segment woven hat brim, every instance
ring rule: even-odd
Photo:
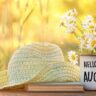
[[[26,84],[31,82],[32,83],[36,83],[41,82],[45,83],[46,82],[47,83],[49,81],[49,82],[53,82],[54,83],[53,81],[55,80],[55,76],[54,78],[53,75],[50,77],[50,76],[49,74],[48,76],[52,79],[50,80],[47,79],[47,81],[46,78],[48,77],[46,77],[48,75],[45,75],[45,76],[42,74],[45,74],[44,72],[42,73],[41,71],[40,76],[35,77],[37,78],[30,79],[32,78],[28,79],[27,79],[21,82],[15,83],[11,83],[13,84],[8,83],[8,77],[7,70],[4,71],[0,73],[3,73],[1,74],[0,75],[1,78],[0,79],[1,81],[0,82],[2,85],[0,88],[0,89],[9,88],[20,85]],[[69,70],[66,69],[66,72],[69,74],[61,74],[61,76],[60,77],[62,80],[66,82],[67,80],[71,81],[69,79],[73,80],[71,78],[73,77],[72,74],[75,75],[75,73],[78,73],[77,76],[76,74],[76,79],[79,78],[78,74],[79,74],[80,70],[79,72],[78,69],[77,65],[75,65],[74,64],[73,71],[71,68],[73,65],[69,64],[68,65],[64,65],[64,67],[62,65],[62,68],[68,67],[67,68],[68,68],[69,65],[70,69],[71,70],[68,69]],[[46,73],[47,74],[49,73],[47,73],[47,69],[46,69],[49,65],[51,69],[51,67],[54,68],[57,67],[58,68],[60,64],[64,64],[64,62],[55,62],[53,63],[51,64],[53,65],[49,64],[45,69]],[[60,75],[59,73],[62,73],[60,72],[59,72],[60,70],[60,68],[58,72],[58,70],[56,68],[55,70],[57,73],[58,74]],[[74,70],[77,71],[77,72],[71,74],[72,70],[73,72]],[[61,82],[59,78],[57,79],[56,82]],[[2,79],[2,77],[6,78],[6,80]],[[70,78],[68,79],[64,78],[66,77]],[[49,71],[48,72],[52,72],[48,69]],[[76,80],[78,81],[80,79]],[[54,71],[53,69],[51,70]],[[59,81],[57,80],[59,79]],[[55,67],[54,66],[55,64]],[[76,67],[76,70],[75,69]],[[40,80],[42,81],[39,81]]]
[[[8,72],[7,71],[9,70],[3,70],[5,71],[1,71],[0,74],[0,89],[4,89],[9,88],[20,85],[26,84],[31,80],[26,80],[26,81],[12,84],[9,84],[8,79]]]
[[[4,86],[8,84],[8,79],[7,70],[2,70],[4,71],[0,71],[0,89],[3,85]]]

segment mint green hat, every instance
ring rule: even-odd
[[[23,84],[30,82],[34,83],[39,82],[60,82],[75,81],[79,81],[80,79],[79,75],[80,73],[79,67],[77,65],[73,65],[64,63],[64,57],[62,52],[60,48],[56,45],[51,43],[45,42],[38,42],[34,43],[30,44],[32,45],[27,45],[22,48],[18,49],[13,55],[8,65],[8,70],[6,71],[8,80],[8,82],[0,82],[2,86],[1,87],[1,88],[10,87],[18,85]]]

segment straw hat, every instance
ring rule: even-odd
[[[30,45],[24,46],[24,47],[17,50],[13,55],[8,65],[8,70],[3,71],[0,77],[0,87],[2,88],[14,86],[27,83],[30,82],[58,82],[75,81],[79,81],[80,79],[79,75],[80,73],[79,67],[75,65],[67,64],[64,63],[64,58],[63,54],[61,50],[57,45],[45,42],[38,42]]]

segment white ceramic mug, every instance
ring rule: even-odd
[[[80,72],[81,76],[80,74],[81,78],[81,83],[85,86],[83,87],[87,90],[96,90],[96,55],[81,55],[79,60],[80,64],[80,67],[81,71],[80,69],[81,74]]]

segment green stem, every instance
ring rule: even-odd
[[[34,9],[33,6],[30,11],[25,18],[22,23],[19,21],[19,27],[20,25],[19,29],[19,33],[18,40],[19,44],[18,47],[20,47],[21,43],[22,33],[23,27],[26,22],[31,15]],[[27,3],[28,3],[28,2],[27,1]],[[25,11],[26,11],[26,10],[25,9]],[[20,20],[21,20],[21,19],[20,18]]]
[[[48,26],[49,20],[49,0],[47,0],[47,5],[46,10],[47,12],[45,13],[48,13],[46,18],[47,19],[43,18],[43,7],[42,2],[43,1],[39,0],[39,4],[41,17],[41,21],[42,25],[41,23],[42,27],[43,39],[45,40],[46,39],[45,35],[46,37],[45,33],[46,31],[45,30],[49,31],[48,30]],[[45,29],[45,27],[46,27],[46,28]]]
[[[41,18],[41,29],[42,31],[40,32],[44,34],[42,36],[43,36],[43,40],[45,35],[44,30],[44,24],[45,26],[43,19],[43,10],[42,1],[40,0],[38,0],[40,9],[40,13],[41,17],[40,20]],[[40,38],[42,42],[42,37],[41,38],[40,36]]]
[[[93,56],[94,51],[92,49],[91,53]]]
[[[75,27],[82,33],[84,31],[79,28],[80,27]]]
[[[78,40],[78,34],[77,36],[76,32],[73,32],[73,33]]]

